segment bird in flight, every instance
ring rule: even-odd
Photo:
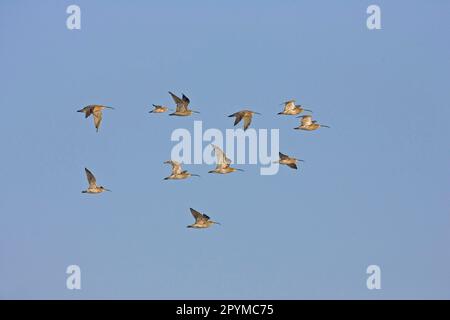
[[[169,90],[169,93],[172,97],[174,101],[176,104],[176,111],[168,115],[173,116],[189,116],[193,113],[199,113],[198,111],[194,111],[188,108],[188,106],[190,102],[189,98],[183,94],[181,99],[177,96],[171,92]]]
[[[210,217],[205,214],[203,214],[199,212],[192,208],[190,208],[190,210],[192,214],[195,219],[195,223],[192,224],[187,226],[187,228],[207,228],[214,224],[219,224],[220,226],[220,223],[210,220]]]
[[[194,174],[190,173],[186,170],[182,170],[181,168],[181,164],[179,162],[172,160],[168,160],[163,162],[166,164],[171,164],[172,166],[172,171],[171,175],[163,179],[165,180],[169,180],[173,179],[177,180],[181,179],[185,179],[189,177],[194,176],[201,177],[197,174]]]
[[[157,105],[153,104],[154,109],[148,112],[151,113],[163,113],[167,111],[168,109],[168,107],[160,105]]]
[[[283,111],[278,113],[280,115],[295,115],[299,114],[304,111],[307,111],[312,113],[312,111],[307,109],[304,109],[302,105],[297,105],[295,104],[295,100],[291,100],[284,102],[284,109]]]
[[[234,126],[236,126],[243,118],[244,120],[244,127],[243,125],[244,131],[247,130],[247,129],[251,123],[253,114],[257,114],[260,115],[260,113],[249,110],[243,110],[238,112],[231,114],[233,115],[229,115],[229,117],[235,117],[235,119]]]
[[[85,170],[87,178],[89,185],[87,190],[82,191],[82,193],[90,193],[94,194],[101,193],[105,191],[112,191],[101,186],[97,186],[95,177],[86,167]]]
[[[313,116],[307,115],[303,115],[305,116],[300,116],[297,118],[301,118],[300,122],[300,126],[293,129],[298,129],[302,130],[311,131],[315,130],[321,127],[331,128],[329,126],[317,123],[318,122],[314,120],[313,122],[312,117]]]
[[[299,159],[291,157],[280,152],[279,153],[279,160],[274,162],[275,163],[283,164],[288,166],[293,169],[297,169],[297,161],[299,161],[303,162],[304,160]]]
[[[212,144],[217,161],[216,162],[216,168],[213,170],[209,171],[209,173],[225,174],[237,171],[244,171],[244,170],[231,167],[230,168],[231,161],[230,159],[226,157],[225,153],[217,146]]]
[[[85,118],[87,118],[92,114],[94,118],[94,124],[97,132],[98,132],[102,119],[102,111],[107,108],[110,109],[114,109],[114,108],[106,106],[100,105],[89,105],[79,110],[77,110],[77,112],[81,112],[85,114]]]

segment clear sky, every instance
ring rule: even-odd
[[[15,1],[0,1],[0,178],[0,298],[135,298],[139,299],[196,298],[336,298],[386,299],[396,298],[450,298],[450,124],[450,39],[450,1],[437,1]],[[175,143],[169,138],[175,128],[193,129],[193,120],[202,120],[204,128],[232,128],[230,114],[246,107],[263,113],[253,119],[252,128],[280,128],[280,151],[306,160],[297,172],[282,166],[276,176],[260,176],[258,165],[241,165],[246,171],[222,176],[206,174],[211,165],[189,165],[184,168],[203,176],[182,181],[161,181],[171,169],[163,164]],[[298,119],[276,115],[281,109],[278,103],[293,98],[313,109],[315,117],[332,128],[309,132],[293,131]],[[171,104],[167,91],[187,94],[200,114],[182,119],[148,113],[152,103]],[[113,106],[117,110],[106,110],[99,134],[77,109],[95,103]],[[80,193],[86,186],[84,167],[90,168],[100,182],[113,192],[94,196]],[[186,229],[192,221],[190,206],[223,223],[206,230]],[[366,29],[366,7],[374,2],[381,7],[382,30]],[[66,289],[66,267],[72,264],[81,266],[82,290]],[[66,7],[72,3],[81,6],[81,30],[66,29]],[[368,290],[366,268],[372,264],[380,265],[382,290]]]

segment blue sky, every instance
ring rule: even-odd
[[[450,44],[448,40],[450,2],[437,1],[188,1],[4,1],[0,2],[0,103],[2,112],[0,130],[0,298],[118,299],[241,298],[311,299],[450,298],[450,253],[449,106]],[[202,120],[204,128],[231,129],[232,121],[228,115],[247,106],[262,113],[251,125],[255,128],[280,128],[280,151],[306,160],[297,172],[283,166],[277,175],[261,176],[257,165],[242,165],[246,171],[223,176],[208,175],[209,165],[190,165],[185,168],[203,176],[184,181],[161,181],[171,170],[161,163],[170,157],[172,131],[177,128],[192,129],[194,120]],[[277,116],[280,102],[292,98],[312,108],[317,119],[333,127],[309,133],[293,130],[297,119]],[[172,104],[168,91],[187,94],[200,114],[186,119],[147,114],[152,103]],[[76,110],[93,102],[113,106],[117,110],[106,110],[99,134]],[[224,225],[204,230],[186,229],[192,221],[189,206],[206,213]],[[114,191],[94,197],[80,193],[86,186],[84,167],[92,169],[99,182]],[[366,27],[366,7],[374,2],[382,8],[382,30],[369,31]],[[66,7],[72,3],[81,6],[82,30],[71,31],[66,28]],[[81,266],[82,290],[66,290],[66,267],[72,264]],[[382,290],[366,289],[366,267],[372,264],[381,266]]]

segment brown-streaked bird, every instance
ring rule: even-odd
[[[304,108],[302,105],[297,105],[295,104],[295,100],[290,100],[285,102],[284,103],[284,110],[283,111],[278,113],[278,115],[295,115],[299,114],[304,111],[312,112],[311,110],[305,109]]]
[[[304,160],[298,159],[293,157],[289,157],[289,156],[279,152],[279,159],[278,161],[274,161],[274,163],[277,163],[286,165],[293,169],[297,169],[297,161],[304,162]]]
[[[179,162],[172,160],[171,160],[164,161],[164,164],[171,164],[172,166],[172,171],[171,175],[163,179],[165,180],[169,180],[174,179],[174,180],[185,179],[189,177],[194,176],[200,177],[199,175],[190,173],[186,170],[182,170],[181,168],[181,164]]]
[[[231,160],[227,158],[225,154],[218,146],[211,144],[213,146],[215,155],[217,160],[216,164],[216,168],[213,170],[209,171],[209,173],[225,174],[237,171],[244,171],[244,170],[231,167],[230,168]]]
[[[173,116],[189,116],[193,113],[199,113],[198,111],[194,111],[188,108],[188,106],[190,102],[189,98],[183,94],[181,99],[177,96],[171,92],[169,90],[169,93],[172,97],[174,101],[176,104],[176,111],[168,115]]]
[[[85,171],[89,185],[87,189],[87,190],[82,191],[82,193],[87,193],[96,194],[101,193],[105,191],[112,191],[101,186],[97,186],[95,176],[86,168],[85,167]]]
[[[227,117],[235,117],[234,127],[235,126],[243,119],[244,119],[244,127],[243,125],[244,131],[247,130],[247,129],[251,123],[253,114],[257,114],[260,115],[260,113],[249,110],[243,110],[238,112],[237,112],[230,115]]]
[[[205,214],[203,214],[199,212],[192,208],[190,208],[190,210],[192,214],[195,219],[195,223],[192,224],[187,226],[187,228],[207,228],[214,224],[216,224],[220,225],[220,223],[210,220],[210,217]]]
[[[149,111],[149,113],[163,113],[170,109],[169,108],[165,106],[152,104],[154,108],[153,110]]]
[[[102,110],[107,109],[105,108],[111,109],[115,109],[113,108],[108,106],[98,105],[89,105],[79,110],[76,111],[85,113],[85,118],[87,118],[92,114],[94,118],[94,124],[97,132],[98,132],[102,119]]]
[[[294,129],[298,129],[302,130],[311,131],[315,130],[321,127],[330,128],[329,126],[317,123],[318,122],[314,120],[313,122],[312,117],[313,116],[307,115],[303,115],[305,116],[300,116],[297,118],[301,118],[299,127],[295,127]]]

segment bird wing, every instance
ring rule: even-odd
[[[85,169],[85,170],[87,178],[89,184],[89,188],[95,188],[96,186],[96,179],[94,175],[86,168]]]
[[[182,172],[181,165],[179,162],[172,160],[169,160],[164,162],[172,165],[172,174],[174,174],[176,175],[181,173]]]
[[[290,168],[297,169],[297,165],[294,163],[291,163],[287,164]]]
[[[279,153],[279,158],[282,159],[286,159],[290,157],[280,152]]]
[[[185,106],[189,105],[190,101],[190,100],[187,96],[183,94],[182,97],[183,102],[187,105]]]
[[[218,146],[214,145],[212,145],[214,149],[215,154],[217,159],[217,166],[221,165],[220,166],[220,167],[227,166],[231,163],[231,161],[230,159],[226,157],[226,155]]]
[[[204,215],[192,208],[190,208],[191,213],[195,219],[196,221],[196,223],[202,223],[206,221],[207,219],[205,221],[205,215]]]
[[[177,96],[171,92],[169,90],[169,93],[172,97],[174,101],[176,104],[176,112],[183,112],[187,110],[187,107],[189,103],[189,99],[185,96],[183,94],[183,99],[181,99]]]
[[[236,113],[235,113],[231,116],[235,116],[234,126],[235,125],[236,125],[241,121],[243,117],[243,113],[242,112],[238,112]]]
[[[244,131],[247,130],[247,129],[251,123],[252,119],[252,115],[253,114],[249,113],[247,114],[243,117],[244,119]]]
[[[295,109],[296,105],[295,107],[295,100],[291,100],[286,102],[285,103],[284,110],[286,111],[290,111]]]
[[[85,107],[81,110],[85,113],[85,118],[87,118],[92,114],[94,107],[95,106],[90,105]]]
[[[308,126],[312,124],[312,117],[308,115],[307,116],[303,116],[301,119],[301,125]]]
[[[102,111],[100,110],[96,110],[93,112],[94,118],[94,123],[97,130],[98,131],[100,125],[102,120]]]

